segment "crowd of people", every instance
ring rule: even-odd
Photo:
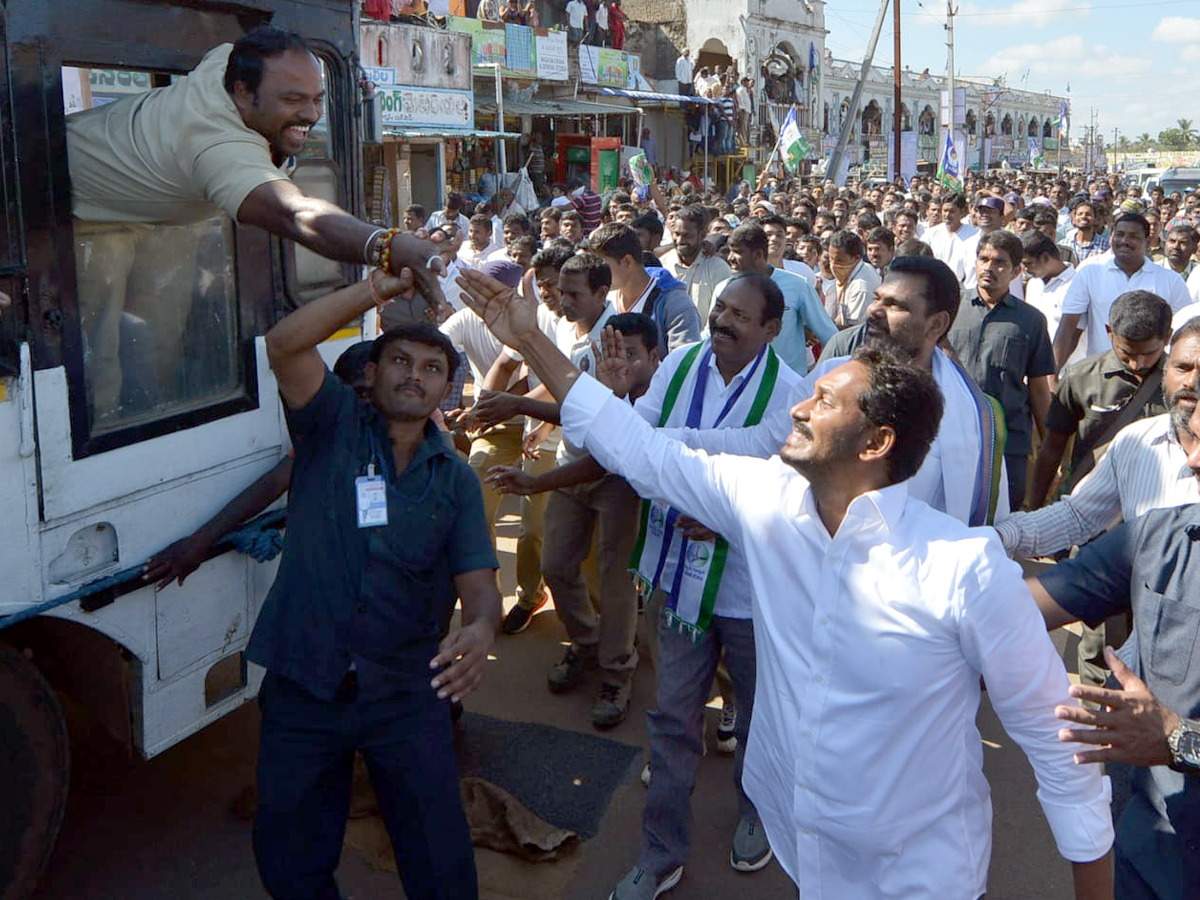
[[[354,294],[311,303],[302,313],[327,324],[377,304],[382,335],[358,355],[374,368],[360,394],[390,419],[379,384],[388,350],[421,405],[419,447],[440,433],[472,472],[478,507],[455,475],[459,551],[489,570],[501,495],[521,496],[516,599],[496,630],[514,640],[551,599],[569,644],[546,678],[550,692],[567,695],[592,686],[591,721],[606,730],[625,720],[634,671],[649,664],[656,676],[641,854],[611,897],[648,900],[674,887],[692,850],[688,799],[708,737],[702,727],[705,703],[722,698],[714,748],[734,754],[739,820],[731,824],[730,865],[751,873],[777,857],[796,884],[840,895],[914,883],[920,896],[980,896],[985,886],[989,833],[982,773],[970,750],[981,675],[1000,717],[1039,773],[1039,796],[1064,857],[1075,862],[1079,896],[1108,896],[1109,798],[1095,767],[1078,765],[1057,735],[1065,720],[1099,728],[1067,737],[1106,746],[1078,758],[1136,765],[1117,837],[1118,897],[1171,896],[1195,874],[1195,751],[1200,692],[1187,670],[1198,615],[1185,598],[1187,540],[1151,573],[1142,544],[1169,548],[1190,533],[1200,459],[1193,415],[1200,392],[1200,278],[1194,198],[1140,197],[1116,179],[1014,175],[974,177],[957,193],[925,179],[858,190],[796,180],[706,190],[692,178],[600,195],[580,182],[554,187],[560,200],[530,215],[449,194],[442,210],[406,209],[405,229],[437,246],[437,279],[377,273]],[[852,714],[868,697],[893,704],[909,685],[915,705],[864,712],[903,758],[852,784],[828,766],[863,756]],[[1045,629],[1081,618],[1080,687],[1071,690]],[[304,446],[314,398],[334,388],[313,368],[289,415],[295,440]],[[1079,556],[1024,586],[1004,556],[1054,557],[1085,544]],[[961,772],[965,791],[948,798],[932,788],[930,759]],[[862,829],[902,805],[909,825],[869,839]],[[909,847],[903,867],[883,862],[898,840]],[[463,600],[471,622],[486,632],[479,600]],[[418,350],[441,361],[424,376],[414,370]],[[962,815],[971,839],[934,824]],[[1106,647],[1125,639],[1135,621],[1122,663]],[[298,312],[267,336],[276,356],[281,334]],[[172,549],[153,571],[170,578]],[[1146,834],[1170,835],[1145,849]],[[311,327],[304,348],[326,329]]]
[[[201,206],[370,269],[367,279],[305,304],[272,326],[265,338],[294,451],[202,528],[149,560],[146,581],[184,580],[226,530],[288,491],[289,520],[279,570],[245,654],[264,668],[254,849],[265,886],[274,897],[333,897],[356,750],[364,756],[411,900],[475,897],[479,889],[453,761],[453,712],[481,680],[497,634],[514,642],[551,598],[568,646],[546,675],[549,692],[588,697],[596,728],[621,726],[638,666],[652,667],[656,683],[640,850],[612,900],[652,900],[676,885],[693,850],[688,799],[705,749],[704,704],[722,697],[715,750],[734,753],[738,816],[720,849],[738,872],[757,872],[776,857],[803,896],[980,898],[986,890],[992,824],[976,718],[981,689],[1036,771],[1039,800],[1081,898],[1187,897],[1200,882],[1200,667],[1198,653],[1200,305],[1195,196],[1142,198],[1115,178],[972,175],[957,193],[925,179],[858,189],[769,178],[721,192],[692,178],[600,195],[583,183],[563,184],[535,215],[489,198],[473,208],[451,194],[440,210],[405,209],[403,227],[382,229],[301,192],[283,169],[321,113],[321,67],[300,38],[269,28],[213,51],[194,72],[142,100],[112,103],[67,122],[75,214],[104,222],[156,221],[169,198],[182,219]],[[156,167],[199,156],[216,180],[200,184],[88,166],[117,120],[178,144],[143,143]],[[503,614],[493,531],[502,493],[521,495],[516,602]],[[195,129],[153,128],[194,91],[232,139],[218,158],[188,144]],[[375,309],[383,330],[326,367],[318,347],[344,325]],[[1080,684],[1073,686],[1046,630],[1083,620]],[[1025,582],[1011,558],[1060,555],[1080,551]],[[1099,763],[1123,785],[1115,811]],[[287,104],[302,87],[302,119]]]

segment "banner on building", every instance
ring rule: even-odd
[[[418,87],[400,86],[379,89],[381,121],[384,126],[403,127],[444,126],[469,129],[474,128],[474,93],[470,90],[436,89]]]
[[[900,174],[907,184],[916,174],[919,153],[918,142],[918,134],[914,131],[902,131],[900,144],[901,158],[900,162],[901,168]],[[890,131],[888,135],[887,158],[887,178],[890,183],[895,181],[894,131]]]
[[[536,33],[536,57],[537,77],[542,80],[561,81],[569,80],[567,36],[565,31],[551,31],[544,34]]]
[[[637,90],[653,90],[641,73],[641,60],[640,55],[624,51],[581,44],[578,48],[578,56],[581,82],[622,89]]]

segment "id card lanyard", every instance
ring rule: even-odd
[[[383,527],[388,524],[387,488],[384,476],[377,471],[377,463],[381,463],[374,433],[369,430],[372,458],[366,468],[366,474],[355,478],[355,487],[357,522],[359,529]]]

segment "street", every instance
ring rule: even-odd
[[[249,819],[234,813],[235,802],[254,781],[258,712],[252,703],[153,760],[129,759],[105,737],[92,733],[74,735],[72,785],[66,822],[36,900],[228,900],[266,897],[255,872]],[[1003,733],[985,700],[980,722],[995,811],[989,900],[1071,896],[1070,869],[1058,855],[1035,798],[1035,782],[1022,754]],[[530,864],[479,851],[482,897],[518,900],[602,900],[636,859],[643,788],[637,776],[644,758],[640,752],[611,799],[597,835],[560,862]],[[552,610],[547,606],[524,634],[498,638],[486,683],[467,702],[467,711],[504,719],[543,723],[587,735],[597,735],[589,722],[590,691],[554,697],[545,688],[545,671],[560,655],[563,632]],[[729,843],[737,815],[731,784],[732,758],[709,752],[693,797],[695,853],[679,886],[668,895],[673,900],[718,900],[748,896],[769,900],[795,897],[795,890],[776,863],[756,874],[737,874],[728,865]],[[345,848],[338,876],[344,896],[357,900],[403,897],[396,875],[373,870],[357,849]],[[653,676],[645,667],[638,672],[629,719],[604,737],[642,748],[646,746],[644,713],[653,696]],[[516,517],[509,515],[498,528],[507,605],[511,604]],[[710,744],[718,712],[709,710]],[[1061,650],[1069,635],[1060,632],[1054,636]],[[521,750],[536,755],[537,745]]]

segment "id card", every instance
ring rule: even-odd
[[[386,486],[383,477],[374,474],[374,467],[370,466],[366,476],[360,476],[355,479],[357,522],[359,528],[385,527],[388,523],[388,516]]]

